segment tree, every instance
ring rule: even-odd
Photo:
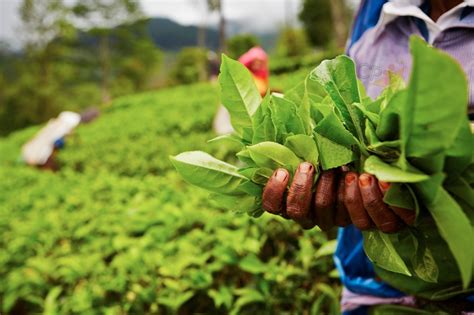
[[[70,8],[66,4],[64,0],[46,0],[40,1],[28,0],[24,0],[20,6],[19,11],[22,24],[21,30],[26,44],[26,48],[38,50],[43,49],[54,39],[60,37],[70,37],[74,34],[75,30],[68,18],[70,12]]]
[[[4,105],[5,103],[5,97],[6,83],[3,75],[0,71],[0,116],[1,118],[5,109]]]
[[[113,69],[115,80],[122,81],[127,81],[131,83],[132,91],[136,91],[143,90],[149,87],[152,80],[152,76],[158,72],[164,54],[154,45],[146,28],[148,20],[141,20],[129,25],[123,25],[114,29],[111,35],[115,43],[112,56],[112,60],[114,65]]]
[[[0,134],[7,134],[13,130],[33,124],[41,123],[55,116],[62,110],[72,110],[79,111],[92,105],[96,106],[101,102],[113,96],[130,93],[150,87],[151,78],[155,75],[163,55],[153,44],[146,28],[146,20],[135,21],[139,17],[137,1],[118,0],[113,3],[109,0],[46,0],[39,1],[24,0],[20,7],[20,15],[22,19],[22,33],[26,43],[23,51],[14,53],[6,46],[0,42]],[[80,32],[74,25],[79,25],[89,30]]]
[[[91,32],[99,38],[98,53],[100,64],[101,80],[102,102],[106,103],[110,101],[111,97],[110,87],[111,77],[111,55],[110,42],[111,38],[110,34],[114,26],[133,23],[142,17],[138,0],[118,0],[114,1],[102,0],[83,0],[77,2],[73,8],[76,18],[91,28]]]
[[[57,60],[61,59],[67,49],[66,42],[75,37],[75,29],[68,19],[70,9],[66,4],[64,0],[46,0],[42,1],[24,0],[21,5],[19,11],[22,23],[22,34],[25,40],[25,58],[24,62],[18,65],[18,70],[22,76],[19,81],[19,86],[26,88],[29,83],[34,89],[28,88],[28,95],[31,106],[27,121],[32,122],[37,122],[45,120],[58,112],[59,103],[55,102],[54,95],[61,79],[53,74],[53,65]]]
[[[178,84],[189,84],[201,81],[207,77],[207,65],[208,61],[207,54],[207,50],[201,48],[195,47],[188,47],[182,49],[178,55],[176,62],[171,72],[171,83]]]
[[[211,12],[212,11],[217,11],[219,15],[219,51],[222,53],[226,51],[226,36],[225,31],[226,23],[225,18],[223,12],[223,0],[207,0],[208,6]]]
[[[232,58],[236,59],[253,47],[260,45],[257,37],[251,34],[240,34],[242,35],[237,35],[227,40],[226,44],[228,52],[228,55]]]
[[[331,15],[333,27],[334,40],[337,48],[344,48],[346,42],[348,31],[348,16],[349,9],[345,6],[345,2],[342,0],[333,0],[329,1],[331,6]]]
[[[302,8],[300,12],[299,17],[312,44],[316,46],[327,46],[330,42],[334,42],[338,48],[343,48],[345,44],[348,31],[348,22],[351,17],[351,13],[344,0],[304,0]]]
[[[28,125],[45,121],[58,113],[60,109],[60,104],[55,96],[60,90],[59,82],[63,79],[63,73],[56,71],[56,65],[63,57],[67,51],[66,42],[74,37],[75,30],[68,19],[69,8],[63,0],[47,0],[41,1],[23,0],[19,7],[19,13],[22,24],[20,30],[20,34],[25,44],[22,51],[18,53],[9,52],[7,46],[2,45],[0,63],[2,74],[0,91],[0,134],[5,134],[11,131]]]
[[[10,49],[10,45],[7,42],[0,40],[0,66],[2,66],[10,53],[11,53]]]
[[[284,28],[280,33],[277,43],[277,52],[279,56],[288,57],[292,57],[305,55],[309,50],[309,43],[306,35],[304,31],[302,30],[291,28]]]

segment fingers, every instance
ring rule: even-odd
[[[416,217],[416,215],[415,211],[411,210],[389,205],[389,206],[398,217],[402,219],[402,221],[406,223],[408,225],[413,225],[415,221]],[[385,195],[387,191],[388,191],[390,187],[390,183],[382,182],[384,181],[379,181],[379,187],[382,193],[382,195]]]
[[[314,213],[312,209],[312,188],[315,172],[315,167],[311,163],[305,162],[300,165],[295,173],[285,203],[285,198],[290,175],[286,169],[277,169],[267,183],[263,191],[262,202],[263,209],[270,213],[293,219],[305,229],[310,229],[317,223],[322,230],[328,230],[334,226],[347,226],[352,222],[359,230],[368,230],[375,226],[383,232],[388,233],[394,233],[401,229],[404,223],[411,225],[415,222],[415,211],[409,210],[384,204],[383,197],[391,185],[384,182],[378,182],[374,176],[367,174],[363,174],[359,177],[356,172],[349,172],[338,179],[336,170],[329,170],[322,173],[317,183],[314,201]]]
[[[316,225],[316,221],[315,223],[314,217],[311,213],[309,216],[310,217],[300,220],[296,221],[303,229],[308,230],[314,228]]]
[[[344,202],[345,179],[345,175],[343,172],[339,178],[338,182],[336,202],[336,209],[334,219],[334,224],[337,226],[343,227],[347,226],[352,223],[350,217]]]
[[[328,230],[334,226],[334,211],[336,200],[337,189],[336,188],[336,174],[335,170],[329,170],[323,172],[320,177],[317,184],[316,188],[315,203],[315,209],[316,221],[319,227],[324,231]]]
[[[354,172],[348,172],[345,177],[344,198],[344,203],[349,213],[352,222],[358,229],[362,230],[366,230],[370,229],[374,226],[372,221],[365,209],[359,187],[358,182],[358,174]]]
[[[304,227],[308,228],[311,224],[310,215],[311,217],[312,186],[314,178],[315,170],[314,166],[308,162],[302,162],[299,166],[295,173],[288,193],[286,205],[286,211],[288,216],[299,223]]]
[[[311,213],[312,191],[312,186],[315,170],[312,164],[305,162],[300,165],[293,178],[288,194],[286,205],[284,200],[288,183],[290,177],[288,171],[284,169],[277,169],[267,183],[264,189],[262,199],[262,206],[264,210],[273,214],[278,214],[285,218],[289,218],[293,219],[305,229],[310,229],[314,227],[315,223]]]
[[[270,213],[277,214],[281,214],[283,210],[283,202],[284,196],[289,179],[289,172],[286,170],[281,168],[277,169],[269,179],[264,189],[262,199],[262,205],[263,209]]]
[[[402,225],[401,221],[384,202],[382,193],[379,188],[376,178],[372,175],[368,174],[362,174],[359,178],[359,187],[364,207],[378,229],[385,233],[394,233],[401,229]]]

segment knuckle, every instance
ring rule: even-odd
[[[279,182],[277,181],[272,178],[270,178],[270,179],[267,183],[265,187],[265,189],[271,191],[271,192],[275,192],[279,190],[280,190],[282,189],[280,188],[285,186],[284,183]]]
[[[264,192],[264,196],[265,196],[270,199],[274,198],[278,196],[278,189],[275,187],[271,186],[266,188]]]
[[[305,215],[301,208],[296,204],[290,204],[288,205],[287,206],[287,213],[289,217],[295,220],[297,220],[301,219],[305,217]]]
[[[325,187],[332,188],[334,181],[334,177],[331,175],[325,175],[327,176],[322,176],[320,180],[320,187]]]
[[[364,202],[366,208],[373,210],[377,210],[381,208],[382,204],[382,201],[376,198],[370,198]]]
[[[386,233],[394,233],[400,230],[401,228],[401,226],[398,221],[388,221],[390,222],[386,222],[380,225],[379,229],[383,232]]]
[[[320,178],[318,183],[320,187],[331,187],[333,184],[335,179],[334,174],[333,172],[329,172],[329,171],[327,172],[322,174]]]
[[[266,211],[271,213],[275,213],[279,212],[279,208],[278,210],[274,203],[267,200],[264,200],[262,203],[262,208]]]
[[[281,183],[269,182],[265,187],[262,195],[263,199],[270,199],[281,198],[286,188],[286,186],[279,184]]]
[[[413,225],[416,219],[416,215],[415,211],[401,208],[395,207],[391,207],[392,209],[398,217],[400,217],[405,223],[409,225]]]
[[[343,198],[344,203],[346,206],[347,207],[348,205],[351,206],[359,201],[358,200],[353,194],[348,195],[344,196],[344,200]]]
[[[353,224],[360,230],[364,230],[362,231],[368,230],[372,228],[372,225],[370,221],[366,219],[364,219],[360,218],[362,219],[357,219],[353,221]]]
[[[360,195],[354,194],[347,194],[349,195],[345,195],[343,201],[347,209],[356,207],[359,208],[363,208],[363,201]]]
[[[307,190],[307,185],[304,183],[294,182],[291,187],[291,190],[293,194],[298,195],[304,194]]]
[[[271,197],[275,194],[275,190],[271,185],[267,185],[264,189],[263,193],[263,197],[264,199],[269,198],[273,198]]]
[[[328,209],[332,207],[332,200],[331,202],[330,198],[318,198],[315,203],[315,206],[320,209]]]

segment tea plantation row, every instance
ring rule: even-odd
[[[301,314],[338,313],[339,287],[331,256],[335,243],[319,230],[303,231],[293,223],[266,214],[257,220],[220,210],[208,201],[207,193],[186,184],[176,175],[169,162],[168,156],[185,150],[209,148],[205,141],[214,136],[211,130],[212,118],[219,102],[218,87],[210,83],[126,97],[117,100],[93,123],[79,127],[58,157],[62,169],[59,173],[42,172],[25,166],[18,161],[20,147],[38,128],[31,128],[14,134],[0,142],[0,312],[7,314],[188,314],[195,313],[218,314]],[[232,148],[214,145],[209,152],[221,158],[228,156]],[[283,87],[300,74],[277,78],[273,84]]]

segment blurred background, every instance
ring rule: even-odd
[[[172,168],[167,156],[190,150],[205,150],[221,159],[231,159],[235,148],[230,144],[206,144],[213,137],[212,122],[220,101],[216,77],[222,52],[236,59],[254,46],[261,46],[269,56],[270,87],[281,92],[298,83],[322,60],[342,53],[358,1],[334,0],[0,0],[0,279],[0,313],[5,314],[290,314],[338,314],[340,287],[331,256],[335,247],[335,233],[324,233],[316,229],[304,231],[290,222],[266,215],[256,219],[225,212],[208,200],[207,193],[183,183]],[[96,119],[88,124],[81,124],[64,140],[59,151],[54,151],[55,173],[28,166],[21,159],[21,148],[38,134],[48,121],[64,111],[82,112],[86,110]]]
[[[232,58],[237,58],[254,45],[261,45],[271,56],[271,72],[277,74],[294,70],[301,66],[314,64],[314,52],[330,49],[341,49],[344,45],[353,10],[358,1],[294,0],[227,1],[211,0],[129,0],[105,1],[44,0],[40,1],[0,0],[1,19],[0,24],[0,134],[5,135],[16,129],[45,121],[65,109],[78,110],[107,103],[115,97],[140,91],[206,80],[209,74],[207,64],[213,53],[227,52]]]

